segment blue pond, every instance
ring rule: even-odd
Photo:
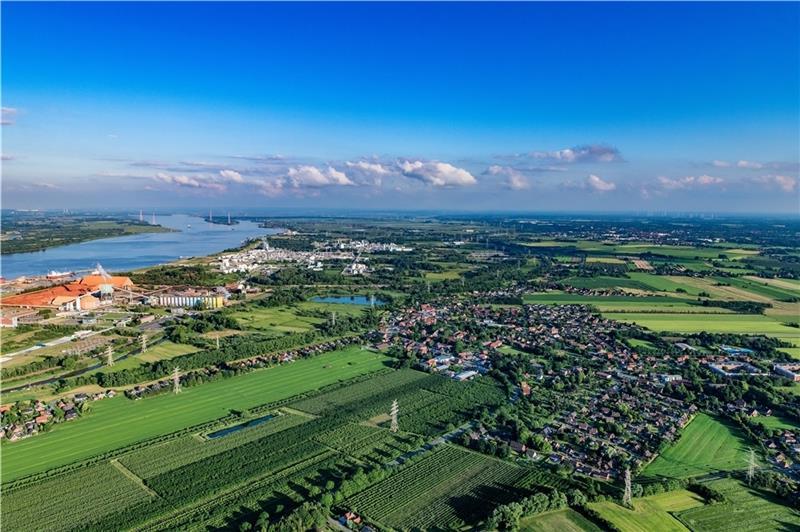
[[[220,438],[237,432],[245,429],[254,427],[264,423],[276,417],[273,413],[272,414],[257,418],[241,424],[230,427],[208,434],[206,438],[213,439]]]
[[[319,303],[332,303],[369,306],[371,303],[369,296],[357,295],[352,296],[318,296],[311,298],[311,301]],[[376,306],[385,304],[384,302],[376,298],[374,302]]]

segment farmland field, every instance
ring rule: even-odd
[[[92,518],[98,518],[116,511],[148,501],[152,496],[145,488],[129,478],[111,464],[107,463],[86,468],[73,474],[58,477],[3,493],[3,502],[6,508],[13,508],[14,511],[3,513],[3,529],[16,531],[29,530],[43,531],[50,530],[62,530],[76,528],[85,522],[90,509]]]
[[[731,314],[731,310],[718,307],[708,307],[695,304],[690,300],[667,296],[645,296],[641,297],[631,296],[587,296],[557,292],[526,294],[523,299],[526,304],[581,304],[592,305],[602,312],[665,313],[694,313]]]
[[[571,509],[565,509],[542,513],[532,517],[522,519],[519,530],[523,532],[601,532],[600,528],[576,511]]]
[[[449,445],[445,445],[395,474],[347,500],[351,507],[385,526],[424,529],[434,526],[444,528],[461,525],[464,521],[480,519],[490,513],[493,506],[512,500],[520,495],[512,488],[523,475],[525,470],[514,465]]]
[[[703,506],[704,502],[701,496],[686,490],[678,490],[670,492],[641,498],[633,500],[633,510],[621,506],[613,502],[606,502],[594,503],[589,506],[594,509],[624,532],[683,532],[689,530],[681,522],[671,515],[671,512],[675,512]]]
[[[86,458],[130,444],[225,416],[232,409],[244,409],[290,397],[297,394],[314,390],[323,386],[383,368],[386,356],[363,350],[356,347],[294,362],[290,364],[253,372],[233,378],[220,380],[185,389],[180,395],[162,395],[135,402],[121,396],[96,402],[91,415],[83,419],[60,426],[52,432],[11,444],[3,444],[2,477],[7,481]]]
[[[676,516],[693,530],[698,532],[727,531],[737,531],[796,530],[800,529],[800,513],[780,504],[768,493],[752,489],[735,479],[726,478],[707,482],[707,485],[721,492],[725,496],[726,501],[679,512]]]
[[[739,470],[746,467],[748,452],[747,441],[737,427],[704,414],[700,413],[684,428],[679,440],[660,454],[643,472],[643,476],[659,476],[681,478],[700,475],[717,471]]]
[[[333,303],[301,302],[293,305],[268,308],[254,306],[247,309],[238,311],[231,314],[244,329],[256,330],[274,336],[280,336],[290,333],[300,333],[312,330],[316,324],[324,322],[325,318],[309,315],[316,312],[321,312],[326,315],[334,311],[339,315],[357,315],[363,312],[364,306]]]
[[[650,329],[659,332],[665,331],[683,333],[710,332],[748,334],[762,334],[772,336],[795,336],[800,337],[800,330],[788,326],[767,316],[746,314],[736,314],[704,315],[701,320],[684,314],[656,313],[623,313],[603,312],[604,317],[619,321],[633,323]]]

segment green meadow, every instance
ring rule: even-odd
[[[680,511],[675,515],[692,530],[698,532],[728,531],[733,532],[768,531],[785,531],[800,530],[800,513],[780,503],[772,494],[748,487],[737,479],[726,478],[705,482],[708,486],[722,493],[726,500],[722,502]]]
[[[522,519],[520,525],[519,532],[600,532],[602,529],[574,510],[570,509],[563,509],[539,514],[532,517]]]
[[[678,490],[633,500],[633,510],[624,507],[610,501],[590,504],[590,507],[597,511],[624,532],[682,532],[690,530],[673,516],[673,512],[682,511],[704,506],[704,500],[698,494],[685,490]]]
[[[670,446],[645,468],[643,476],[657,476],[683,478],[701,475],[717,471],[741,470],[746,467],[749,450],[748,443],[743,433],[731,423],[700,413],[684,429],[677,442]]]
[[[387,358],[380,354],[351,347],[343,350],[231,378],[214,381],[195,387],[185,388],[179,395],[167,394],[135,401],[120,396],[92,403],[92,415],[55,427],[52,432],[17,442],[2,444],[2,477],[4,482],[87,458],[127,445],[225,416],[232,410],[241,410],[287,398],[382,368]]]
[[[773,336],[800,336],[800,330],[786,325],[779,321],[763,315],[747,314],[713,314],[703,315],[702,319],[679,313],[625,313],[603,312],[604,317],[618,321],[634,323],[657,332],[667,331],[681,333],[698,333],[703,331],[713,333],[759,334]]]

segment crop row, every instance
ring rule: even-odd
[[[376,396],[391,390],[401,391],[411,385],[410,389],[418,389],[420,383],[431,377],[415,370],[399,370],[348,386],[339,388],[298,402],[292,406],[296,409],[316,414],[320,414],[326,411],[331,411],[342,406],[368,403]]]
[[[209,494],[231,484],[238,483],[255,476],[274,472],[325,451],[323,446],[310,439],[329,427],[317,420],[293,427],[276,434],[253,441],[215,455],[214,460],[200,460],[150,478],[145,483],[168,500],[185,504],[204,495]]]
[[[40,531],[73,529],[85,521],[87,515],[99,517],[110,514],[118,510],[151,500],[151,496],[139,485],[109,463],[84,468],[78,471],[17,489],[3,493],[3,529],[10,532],[33,530]]]
[[[458,482],[463,479],[467,471],[474,466],[485,464],[485,457],[449,446],[443,446],[433,452],[428,456],[351,498],[348,502],[355,509],[364,513],[380,522],[383,518],[411,505],[419,508],[423,506],[433,490],[445,483]]]
[[[391,525],[402,525],[414,529],[426,530],[435,526],[458,525],[464,522],[472,522],[485,518],[495,506],[507,503],[520,497],[521,493],[516,487],[516,481],[524,474],[521,469],[511,464],[496,462],[495,463],[477,464],[461,475],[455,483],[448,482],[427,493],[427,503],[421,508],[416,506],[408,507],[385,518],[385,522]]]
[[[203,440],[193,435],[189,435],[157,445],[142,449],[121,457],[120,461],[129,469],[142,478],[146,479],[203,459],[207,459],[226,451],[250,442],[287,429],[307,421],[302,416],[282,415],[263,424],[215,439]]]

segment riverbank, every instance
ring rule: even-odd
[[[245,221],[231,225],[212,224],[200,217],[183,215],[162,216],[158,218],[159,226],[147,226],[163,228],[157,232],[145,232],[112,238],[106,238],[67,245],[32,253],[19,253],[3,255],[0,264],[3,276],[8,279],[24,276],[44,275],[51,271],[68,272],[92,271],[99,262],[108,272],[127,272],[170,263],[180,259],[209,256],[240,245],[246,240],[281,232],[280,229],[261,228],[256,223]]]
[[[128,236],[146,233],[164,233],[176,230],[164,226],[123,219],[109,219],[97,220],[82,218],[70,218],[53,217],[31,221],[12,221],[4,229],[0,243],[0,254],[5,255],[40,252],[48,249],[95,240]]]

